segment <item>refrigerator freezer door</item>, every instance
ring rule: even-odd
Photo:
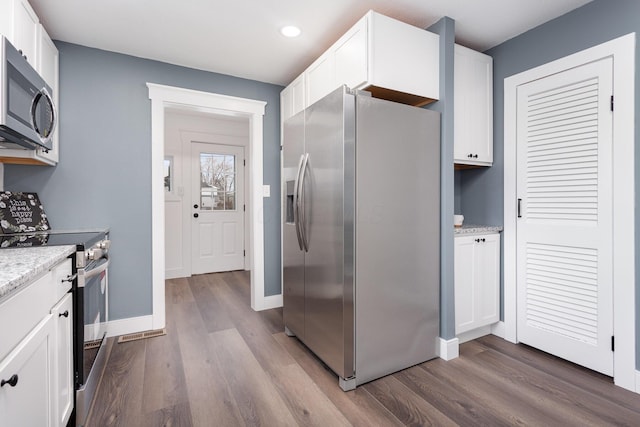
[[[436,345],[439,333],[440,193],[440,113],[367,97],[357,96],[356,185],[356,326],[356,383],[360,384],[436,357]]]
[[[353,183],[345,184],[345,173],[353,173],[353,155],[344,152],[353,149],[355,127],[354,108],[354,96],[346,93],[344,88],[333,92],[307,109],[305,136],[305,146],[308,156],[304,186],[305,202],[304,211],[306,240],[308,244],[308,251],[305,256],[305,344],[333,370],[342,378],[349,378],[354,374],[353,261]]]
[[[283,258],[283,317],[285,326],[295,335],[304,341],[304,326],[305,320],[304,305],[304,253],[301,247],[301,241],[296,223],[299,215],[296,211],[298,173],[301,166],[300,160],[304,153],[304,111],[287,120],[283,126],[283,150],[282,169],[284,213],[282,230]]]

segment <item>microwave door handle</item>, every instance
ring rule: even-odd
[[[302,237],[300,229],[300,212],[299,207],[300,197],[299,188],[301,177],[300,179],[300,174],[302,170],[304,155],[301,155],[300,158],[295,181],[294,186],[294,191],[293,198],[294,196],[293,206],[294,222],[298,243],[300,250],[303,250],[303,244]]]

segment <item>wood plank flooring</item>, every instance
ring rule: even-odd
[[[366,384],[346,393],[340,390],[336,376],[298,341],[283,334],[282,309],[255,312],[249,307],[250,289],[248,272],[233,272],[168,280],[166,286],[167,335],[120,344],[114,342],[87,426],[433,426],[640,426],[640,396],[614,386],[611,379],[523,345],[514,345],[492,335],[460,345],[460,357],[448,362],[436,359]]]

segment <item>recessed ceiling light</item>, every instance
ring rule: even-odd
[[[295,37],[299,36],[301,33],[301,29],[295,26],[284,26],[286,27],[282,27],[280,31],[282,35],[286,36],[287,37]]]

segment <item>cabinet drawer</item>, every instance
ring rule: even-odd
[[[54,301],[59,301],[67,293],[71,290],[72,284],[71,277],[72,271],[71,260],[72,259],[68,258],[62,262],[52,269],[52,276],[53,284],[55,288],[55,294]]]
[[[48,314],[54,302],[54,290],[51,284],[52,272],[47,273],[0,305],[0,361]]]

